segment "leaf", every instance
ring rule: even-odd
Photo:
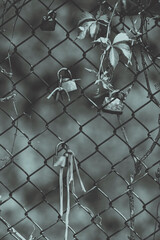
[[[105,44],[109,43],[108,42],[108,39],[103,37],[101,37],[94,41],[95,42],[99,42]]]
[[[108,24],[107,15],[105,15],[99,16],[100,13],[97,13],[96,19],[91,13],[87,12],[84,12],[82,18],[79,22],[78,24],[79,26],[79,33],[77,37],[79,39],[83,39],[87,36],[86,35],[88,31],[91,37],[92,38],[96,38],[97,35],[99,30],[100,24],[106,25],[107,22]]]
[[[117,44],[118,43],[127,41],[131,41],[131,40],[126,33],[121,33],[117,34],[113,41],[113,45]]]
[[[117,51],[114,47],[111,47],[110,53],[109,54],[109,58],[110,62],[114,69],[116,67],[119,61],[119,55]]]
[[[94,36],[95,30],[96,32],[95,28],[96,28],[93,23],[96,23],[96,20],[92,14],[88,12],[83,12],[82,17],[78,24],[79,25],[78,30],[79,28],[79,33],[77,37],[77,38],[82,40],[83,39],[85,38],[88,31],[90,32],[91,37]],[[93,25],[91,29],[90,30],[91,25]]]
[[[106,15],[102,15],[97,19],[100,21],[104,21],[105,23],[109,23],[107,15],[105,14]]]
[[[101,37],[99,38],[93,42],[98,42],[105,45],[104,47],[106,47],[106,51],[108,51],[110,49],[111,45],[111,43],[109,39],[107,38]]]
[[[95,21],[96,20],[94,16],[90,13],[86,11],[82,13],[81,18],[81,19],[78,23],[79,26],[83,25],[84,22],[91,21]]]
[[[82,26],[79,27],[79,33],[77,37],[77,39],[81,39],[81,40],[85,38],[87,33],[88,32],[90,27],[94,21],[90,21],[88,22],[84,22]]]
[[[120,44],[116,44],[115,47],[121,50],[124,56],[128,59],[128,63],[132,64],[131,63],[131,60],[132,54],[131,50],[128,44],[124,43],[118,43]]]
[[[92,23],[89,29],[90,35],[92,39],[96,34],[97,36],[98,25],[96,21]]]
[[[97,72],[96,71],[91,69],[86,68],[84,69],[88,71],[88,72],[97,74]]]

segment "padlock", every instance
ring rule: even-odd
[[[43,16],[42,23],[41,21],[40,29],[43,31],[54,31],[55,29],[56,21],[55,17],[56,19],[56,13],[52,10],[50,10],[47,15],[48,16]]]
[[[77,80],[81,80],[79,79],[72,79],[72,75],[69,69],[65,68],[61,68],[58,72],[57,75],[58,79],[62,79],[61,86],[66,92],[71,92],[77,90],[77,86],[75,81]],[[66,76],[67,74],[67,78]]]
[[[124,106],[123,102],[120,99],[111,97],[105,97],[103,104],[104,106],[102,110],[103,112],[107,112],[113,114],[122,114]]]
[[[68,158],[64,155],[60,156],[56,156],[54,160],[54,166],[57,167],[57,166],[64,167],[66,166],[67,159]]]
[[[66,167],[67,163],[68,155],[67,151],[68,149],[66,145],[66,144],[63,143],[65,142],[60,142],[56,147],[55,151],[55,155],[56,155],[53,160],[54,160],[54,165],[55,167],[60,166],[62,168]],[[61,146],[64,145],[65,153],[64,154],[59,156],[58,153],[60,146]]]
[[[68,92],[71,92],[77,90],[77,86],[74,79],[73,80],[68,78],[63,78],[62,87],[63,88]]]

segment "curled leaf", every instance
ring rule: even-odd
[[[95,21],[95,17],[90,13],[86,11],[84,11],[81,16],[81,18],[78,23],[79,26],[82,26],[84,22],[91,21]]]
[[[85,38],[88,31],[89,31],[90,27],[94,21],[88,21],[90,22],[86,21],[88,22],[83,23],[83,25],[79,27],[79,36],[78,34],[77,39],[81,39],[81,40]]]
[[[131,63],[131,60],[132,54],[131,50],[128,44],[124,43],[120,43],[115,46],[115,47],[121,50],[124,56],[128,59],[128,63],[132,64]]]
[[[116,67],[119,61],[119,55],[117,51],[114,47],[111,47],[109,54],[109,58],[110,62],[114,69]]]
[[[90,27],[89,31],[91,38],[95,38],[93,37],[96,36],[99,30],[99,26],[97,22],[96,21],[92,23]]]

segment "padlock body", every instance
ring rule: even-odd
[[[54,160],[54,166],[57,167],[57,166],[64,167],[66,166],[67,157],[63,155],[61,156],[56,156]]]
[[[122,114],[124,106],[123,102],[120,99],[116,98],[105,97],[105,99],[103,103],[104,106],[103,111],[106,112],[113,114]]]
[[[55,19],[51,18],[45,20],[44,18],[41,23],[40,28],[42,31],[54,31],[55,29],[56,22]]]
[[[62,82],[62,88],[64,88],[67,92],[71,92],[77,90],[77,86],[75,82],[76,81],[70,80],[68,81],[66,81]]]

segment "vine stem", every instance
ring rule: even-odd
[[[159,128],[159,129],[156,137],[148,151],[144,154],[145,155],[141,157],[139,161],[142,162],[144,162],[146,158],[150,155],[156,146],[160,138],[160,113],[159,116],[158,120]]]
[[[144,55],[142,48],[141,49],[141,53],[142,65],[144,70],[145,80],[146,78],[146,83],[148,91],[148,96],[147,97],[152,99],[155,104],[160,108],[160,103],[155,96],[153,96],[149,81],[148,76],[145,69],[146,67],[146,63]]]
[[[134,193],[133,195],[134,190],[134,186],[133,186],[136,174],[135,175],[136,171],[135,169],[134,174],[131,174],[130,177],[130,182],[128,194],[129,198],[130,215],[130,235],[129,239],[131,240],[135,240],[135,236],[134,232],[135,228],[135,222],[134,215],[135,211],[134,198]],[[124,138],[130,151],[130,147],[128,146],[130,146],[126,131],[124,127],[122,125],[121,120],[119,115],[117,115],[118,122],[119,124]],[[135,157],[133,152],[131,152],[132,159],[133,159],[135,165]]]
[[[27,240],[16,230],[14,229],[16,228],[11,227],[11,226],[4,218],[0,216],[0,219],[5,225],[8,229],[9,232],[12,236],[18,240]]]
[[[110,27],[114,14],[116,9],[118,5],[118,2],[117,2],[114,7],[110,20],[107,27],[106,39],[108,40],[109,35],[110,31]],[[107,51],[107,49],[105,49],[101,56],[101,59],[98,73],[97,76],[98,74],[98,79],[100,79],[101,71],[101,70],[103,66],[104,59],[106,55]]]
[[[145,78],[148,91],[148,98],[150,98],[160,109],[160,103],[155,96],[153,96],[149,81],[149,80],[146,70],[147,65],[145,59],[143,48],[142,46],[140,47],[141,53],[141,57],[143,69],[144,74]],[[142,45],[144,45],[146,44],[143,44],[143,40],[144,30],[143,32],[145,24],[144,20],[144,16],[141,15],[141,20],[140,31],[142,35],[140,39],[141,39]],[[147,33],[146,31],[146,35],[147,37]]]

